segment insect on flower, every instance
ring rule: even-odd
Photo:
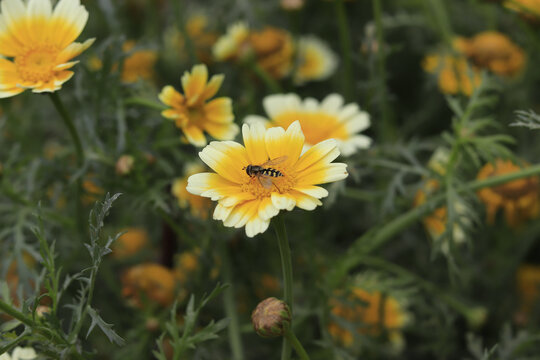
[[[287,159],[287,156],[282,156],[274,159],[270,159],[264,163],[260,165],[247,165],[241,169],[246,171],[247,175],[253,178],[257,178],[260,184],[266,189],[270,189],[274,185],[279,192],[281,192],[277,186],[272,182],[272,177],[282,177],[283,175],[280,171],[266,166],[274,166],[279,164],[283,162]]]

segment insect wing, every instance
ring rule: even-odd
[[[265,164],[259,165],[262,167],[267,166],[271,166],[279,164],[285,161],[289,157],[285,156],[283,156],[273,159],[271,159],[264,163]]]
[[[267,189],[271,189],[273,182],[272,184],[272,179],[270,176],[262,174],[261,173],[258,177],[258,179],[263,188]]]

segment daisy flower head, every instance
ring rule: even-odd
[[[228,26],[227,33],[219,38],[214,45],[212,50],[214,58],[219,61],[223,61],[239,57],[242,52],[243,54],[248,46],[250,30],[245,22],[238,22]]]
[[[3,0],[1,4],[0,25],[0,97],[4,98],[16,95],[27,89],[37,93],[44,92],[53,92],[60,89],[62,85],[72,77],[74,73],[68,70],[79,61],[70,61],[89,47],[96,39],[89,39],[82,43],[74,42],[83,30],[88,18],[88,13],[79,0],[60,0],[53,9],[52,5],[50,0],[30,0],[26,2],[19,0]]]
[[[159,99],[171,108],[161,111],[164,117],[175,121],[177,127],[181,129],[189,142],[194,145],[201,147],[207,144],[203,130],[218,140],[229,140],[234,138],[239,131],[238,126],[233,122],[234,118],[231,99],[227,97],[220,97],[209,101],[218,91],[224,79],[224,75],[214,75],[208,82],[208,71],[206,65],[200,64],[193,67],[191,73],[186,71],[181,79],[184,94],[179,93],[174,87],[169,85],[164,87],[159,95]]]
[[[256,123],[261,123],[267,126],[278,126],[286,128],[295,121],[299,121],[305,137],[305,146],[310,147],[324,140],[332,138],[336,140],[343,156],[349,156],[361,149],[369,148],[372,141],[369,137],[358,133],[370,127],[370,118],[368,113],[360,110],[359,106],[354,103],[344,105],[344,100],[342,96],[337,94],[331,94],[320,102],[312,98],[307,98],[302,101],[297,94],[274,94],[264,98],[263,106],[269,118],[253,115],[247,116],[244,121],[249,124]]]
[[[299,85],[303,84],[309,81],[325,80],[335,72],[338,64],[338,57],[325,42],[314,36],[304,36],[299,39],[298,44],[298,52],[297,56],[298,60],[298,64],[294,74],[294,82]]]
[[[347,177],[346,164],[331,162],[340,155],[337,142],[331,139],[320,142],[302,154],[305,138],[298,120],[285,130],[281,127],[265,128],[263,124],[243,125],[242,130],[244,146],[233,141],[219,142],[212,142],[199,153],[200,158],[216,173],[201,173],[193,175],[188,179],[187,189],[190,193],[210,198],[218,202],[213,215],[214,219],[223,221],[225,226],[239,228],[245,226],[246,236],[252,237],[267,230],[272,217],[276,216],[280,210],[292,210],[295,206],[305,210],[312,210],[321,205],[320,199],[328,195],[328,190],[315,185],[341,180]]]

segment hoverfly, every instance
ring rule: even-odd
[[[287,159],[287,156],[282,156],[274,159],[270,159],[264,163],[260,165],[248,165],[242,168],[242,170],[245,170],[248,176],[257,178],[260,184],[266,189],[270,189],[273,185],[272,178],[282,177],[284,175],[280,171],[267,166],[273,166],[279,164],[283,162]]]

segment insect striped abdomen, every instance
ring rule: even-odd
[[[273,177],[280,177],[284,175],[278,170],[271,168],[263,168],[261,171],[262,174]]]

